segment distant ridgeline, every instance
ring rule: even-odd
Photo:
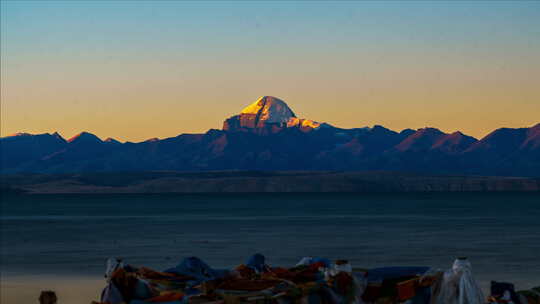
[[[306,119],[298,118],[285,102],[275,97],[264,96],[244,109],[240,114],[225,120],[222,131],[213,129],[203,134],[182,134],[176,137],[161,139],[153,139],[138,143],[122,143],[110,138],[103,141],[93,134],[83,132],[67,141],[57,133],[32,135],[24,132],[0,139],[1,166],[2,174],[27,173],[66,173],[89,172],[150,171],[157,170],[182,171],[248,170],[313,171],[327,170],[346,171],[401,171],[425,174],[491,175],[540,177],[540,124],[527,128],[512,129],[506,128],[497,129],[479,141],[458,131],[449,135],[433,128],[409,129],[397,132],[381,127],[344,129]]]

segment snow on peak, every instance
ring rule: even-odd
[[[290,118],[295,118],[296,116],[294,113],[283,100],[270,96],[263,96],[256,101],[245,108],[241,111],[241,115],[244,114],[250,114],[258,116],[258,122],[273,123],[287,123]]]
[[[284,101],[278,98],[271,96],[263,96],[242,110],[239,115],[232,116],[224,121],[223,130],[227,131],[253,129],[257,132],[272,132],[274,133],[286,128],[297,128],[304,132],[308,132],[315,129],[319,129],[322,125],[325,127],[329,125],[306,119],[299,119]]]
[[[321,123],[312,120],[306,119],[299,119],[295,117],[291,117],[287,122],[287,127],[294,127],[307,128],[316,129],[320,127]]]

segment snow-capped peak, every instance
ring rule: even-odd
[[[287,128],[297,128],[304,132],[308,132],[315,129],[319,129],[321,126],[325,127],[329,125],[306,119],[299,119],[284,101],[278,98],[271,96],[263,96],[253,103],[243,109],[239,115],[232,116],[224,121],[223,130],[229,131],[240,130],[244,131],[252,129],[254,132],[265,133],[269,132],[274,133]]]
[[[244,114],[250,114],[258,116],[258,121],[268,123],[287,123],[290,118],[295,118],[296,116],[294,113],[283,100],[270,96],[263,96],[256,101],[245,108],[241,111],[241,115]]]

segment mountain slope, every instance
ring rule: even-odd
[[[48,155],[60,151],[66,147],[67,141],[56,132],[52,134],[47,133],[34,135],[26,133],[19,133],[6,137],[0,139],[1,159],[1,166],[2,170],[18,169],[19,171],[26,167],[28,163],[29,163],[47,156]],[[27,170],[34,171],[32,167]]]
[[[91,133],[83,132],[66,141],[58,134],[18,134],[0,139],[0,147],[3,173],[30,172],[56,173],[167,170],[186,171],[233,170],[336,170],[346,171],[375,170],[419,172],[425,174],[465,174],[519,176],[540,176],[540,123],[530,128],[510,129],[501,127],[479,141],[460,132],[448,134],[434,128],[424,128],[417,130],[406,129],[399,133],[380,126],[346,129],[339,128],[326,124],[298,118],[284,101],[270,96],[264,96],[245,108],[239,114],[225,120],[222,131],[213,129],[203,134],[186,134],[164,139],[153,139],[138,143],[122,143],[113,139],[103,141]]]
[[[272,96],[263,96],[253,103],[244,108],[239,114],[226,119],[223,125],[223,130],[228,131],[238,131],[260,133],[260,134],[275,133],[287,128],[294,127],[306,132],[319,128],[322,124],[306,119],[299,119],[283,100]]]

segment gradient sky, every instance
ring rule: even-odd
[[[1,136],[21,132],[39,133],[59,131],[66,139],[84,130],[104,138],[112,137],[122,140],[139,141],[154,137],[160,138],[221,127],[224,119],[235,114],[262,95],[272,95],[284,99],[298,116],[349,128],[379,124],[395,130],[433,126],[449,133],[458,130],[479,138],[498,127],[525,127],[540,122],[540,1],[522,2],[484,1],[422,2],[241,2],[77,1],[3,1],[1,8]]]

